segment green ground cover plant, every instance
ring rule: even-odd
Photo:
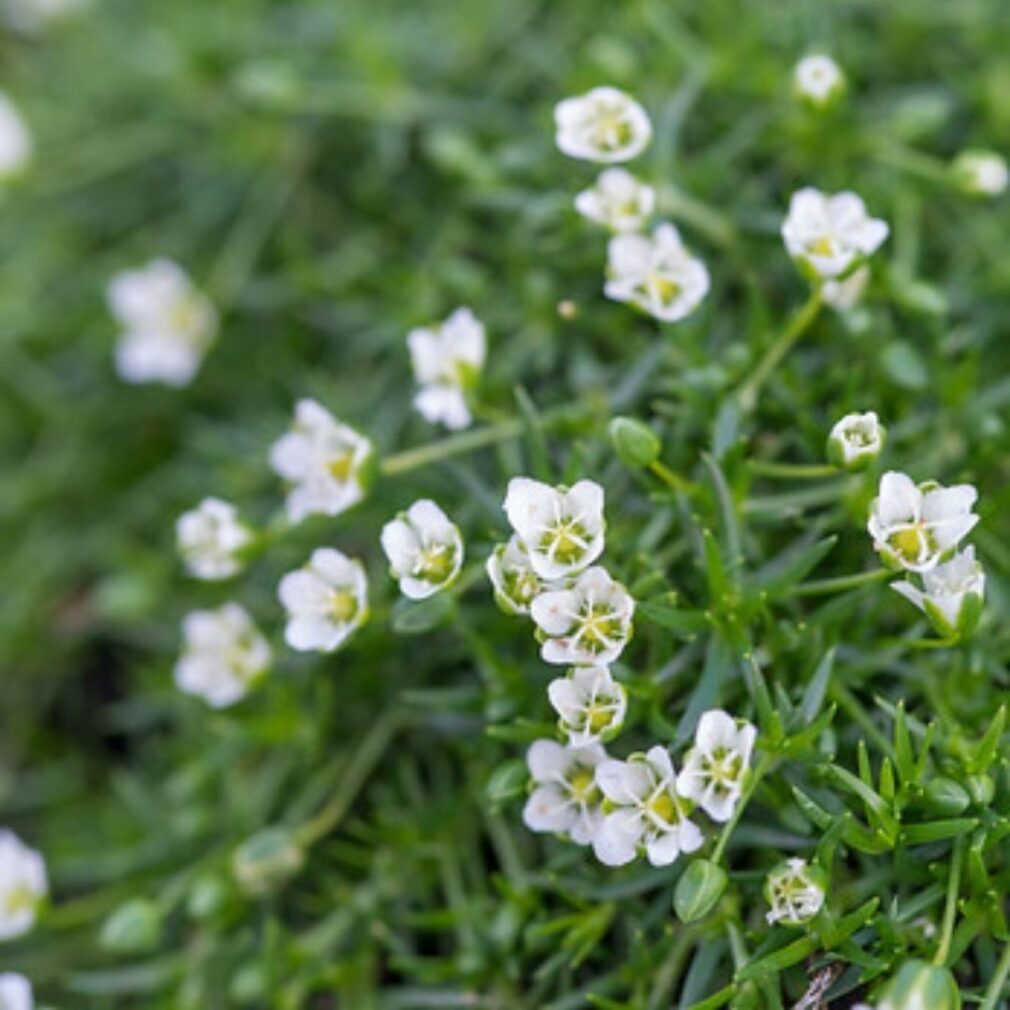
[[[1010,466],[1006,151],[1010,150],[1010,8],[996,0],[947,3],[461,0],[457,3],[0,0],[0,447],[0,1008],[638,1010],[752,1008],[1006,1009],[1010,998],[1008,632]]]

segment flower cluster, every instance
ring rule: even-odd
[[[867,526],[877,552],[889,569],[902,570],[919,579],[920,586],[911,578],[892,584],[892,588],[924,612],[938,634],[945,638],[964,637],[974,629],[980,617],[986,577],[971,545],[958,553],[959,544],[975,526],[979,518],[973,511],[978,491],[971,485],[943,486],[932,480],[916,485],[905,473],[889,471],[881,478],[878,495],[872,502]]]
[[[597,671],[580,671],[576,708],[579,718],[575,735],[563,716],[561,727],[569,735],[567,746],[547,739],[533,742],[526,757],[533,788],[523,812],[524,822],[532,831],[557,833],[580,845],[591,845],[598,860],[607,866],[622,866],[643,854],[653,866],[669,865],[681,855],[697,851],[704,843],[704,833],[691,818],[696,809],[703,810],[714,823],[729,821],[740,799],[747,778],[756,734],[754,727],[717,709],[704,713],[698,723],[695,739],[678,774],[668,750],[662,744],[620,760],[607,756],[597,734],[586,729],[595,714],[599,727],[607,724],[611,713],[624,702],[612,701],[600,706],[598,687],[608,690],[614,683]]]
[[[465,397],[477,382],[486,357],[486,339],[484,326],[468,307],[456,310],[439,325],[411,330],[406,338],[418,391],[414,399],[415,407],[427,421],[440,424],[453,431],[468,427],[473,420]]]
[[[706,266],[685,247],[678,231],[671,223],[658,223],[650,235],[642,233],[657,206],[656,190],[625,170],[612,167],[604,170],[593,185],[575,196],[575,210],[614,233],[608,246],[604,295],[613,300],[631,304],[662,322],[676,322],[694,313],[708,292],[711,283]],[[581,96],[565,99],[555,109],[557,147],[568,156],[603,163],[624,162],[642,153],[651,138],[651,124],[645,110],[629,96],[614,88],[600,87]]]

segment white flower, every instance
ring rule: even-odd
[[[252,539],[252,531],[239,521],[235,506],[220,499],[208,497],[195,508],[179,516],[176,523],[177,546],[187,568],[197,579],[216,580],[228,578],[238,573],[243,565],[239,553]]]
[[[635,157],[645,149],[651,139],[652,131],[650,120],[644,109],[629,95],[613,87],[597,87],[582,95],[565,99],[555,107],[556,143],[561,152],[573,158],[605,163],[625,162]]]
[[[551,704],[558,714],[560,727],[567,736],[570,745],[579,746],[608,738],[616,733],[623,724],[628,701],[624,687],[615,681],[606,666],[576,667],[566,676],[555,679],[548,685],[548,696]]]
[[[339,648],[352,633],[366,621],[368,614],[367,577],[361,563],[332,548],[318,548],[312,554],[308,563],[300,569],[287,573],[278,585],[278,596],[288,613],[284,639],[294,650],[331,652]]]
[[[754,726],[746,722],[736,720],[722,710],[709,710],[702,715],[697,726],[694,745],[687,754],[684,766],[677,779],[677,788],[680,795],[695,802],[715,821],[725,822],[732,816],[744,785],[757,732]]]
[[[475,385],[485,361],[486,351],[485,328],[469,308],[459,308],[438,326],[411,330],[407,338],[415,379],[420,388],[414,399],[415,408],[430,422],[443,424],[446,428],[455,430],[467,427],[472,421],[465,394]]]
[[[130,383],[158,382],[180,388],[192,381],[215,337],[218,318],[212,304],[194,285],[179,264],[160,258],[139,269],[124,271],[114,276],[107,287],[106,297],[110,312],[123,329],[116,350],[116,366],[121,378]]]
[[[813,54],[805,57],[795,66],[793,79],[794,87],[797,94],[812,105],[820,107],[827,105],[844,90],[845,80],[841,69],[829,56],[822,54]]]
[[[0,828],[0,941],[16,938],[26,933],[34,926],[40,905],[48,892],[48,880],[44,862],[41,854],[27,846],[10,830]]]
[[[767,876],[765,886],[765,895],[771,910],[765,915],[769,924],[780,923],[792,926],[800,925],[812,918],[820,911],[825,899],[825,876],[819,868],[809,866],[805,860],[798,858],[790,858],[777,866]]]
[[[702,832],[688,817],[683,802],[675,791],[676,773],[668,752],[662,746],[654,746],[646,754],[634,754],[626,761],[607,759],[596,769],[596,781],[607,802],[605,815],[593,841],[596,857],[607,866],[619,866],[631,862],[642,848],[653,867],[672,864],[680,854],[696,851],[703,843]]]
[[[302,399],[296,404],[294,424],[291,430],[275,442],[270,451],[270,463],[275,472],[291,486],[286,499],[286,511],[291,522],[295,524],[311,514],[337,515],[357,504],[364,497],[367,481],[367,466],[373,451],[371,442],[350,427],[338,421],[319,403],[310,399]]]
[[[821,293],[824,303],[836,311],[842,313],[851,311],[861,300],[871,275],[869,267],[864,265],[858,268],[849,275],[839,279],[830,279],[823,282]]]
[[[201,697],[212,708],[225,708],[243,699],[266,673],[272,659],[270,647],[246,610],[236,603],[228,603],[214,610],[193,611],[183,621],[184,650],[174,670],[176,684],[183,692]]]
[[[796,192],[791,199],[789,213],[782,227],[782,234],[788,253],[819,279],[840,277],[861,260],[874,252],[889,235],[889,227],[883,220],[870,218],[860,197],[851,192],[828,195],[808,186]]]
[[[581,480],[571,487],[553,487],[527,477],[515,477],[510,480],[503,506],[510,524],[529,555],[529,562],[536,574],[549,581],[571,576],[588,566],[600,556],[604,547],[605,522],[603,517],[604,493],[601,485],[589,480]]]
[[[631,636],[631,622],[634,610],[634,601],[623,586],[611,578],[604,568],[597,566],[584,571],[570,588],[543,592],[532,601],[531,614],[540,631],[546,636],[541,649],[541,656],[545,662],[564,665],[608,665],[616,660]]]
[[[955,181],[964,192],[970,195],[988,197],[994,197],[1003,193],[1007,188],[1010,177],[1006,160],[999,154],[993,151],[981,150],[966,150],[956,156],[951,166]]]
[[[889,471],[881,478],[878,495],[871,503],[868,530],[874,541],[874,547],[889,566],[917,572],[929,571],[952,554],[959,543],[977,523],[979,517],[971,512],[978,495],[973,485],[958,485],[946,488],[933,481],[915,485],[905,473]]]
[[[936,631],[944,637],[969,634],[978,622],[984,597],[985,575],[981,564],[976,560],[974,546],[969,546],[949,560],[922,574],[923,589],[906,580],[893,583],[891,587],[925,613]]]
[[[832,427],[828,440],[828,457],[835,465],[850,469],[858,469],[867,465],[878,457],[883,448],[886,433],[875,412],[853,413],[844,416]]]
[[[564,746],[552,740],[542,739],[531,744],[527,754],[527,763],[534,787],[523,811],[523,821],[529,830],[567,835],[575,844],[586,845],[592,841],[600,822],[600,793],[595,781],[595,769],[607,756],[599,743],[580,747]]]
[[[32,987],[28,979],[19,974],[11,973],[0,974],[0,1010],[33,1010],[34,1003]]]
[[[639,230],[651,215],[655,206],[655,190],[622,168],[608,168],[602,172],[593,186],[579,193],[574,202],[576,210],[585,217],[615,232],[633,232]]]
[[[685,248],[677,230],[672,224],[662,223],[655,228],[651,237],[640,235],[618,235],[611,238],[608,247],[607,279],[604,288],[605,295],[614,300],[633,304],[663,322],[675,322],[691,314],[703,300],[710,287],[709,273],[704,263]]]
[[[437,504],[430,500],[423,499],[413,503],[409,508],[382,527],[381,544],[389,562],[391,575],[399,582],[401,591],[406,597],[416,600],[424,599],[449,586],[457,577],[462,565],[464,554],[463,542],[459,531]]]
[[[16,106],[6,93],[0,90],[0,181],[14,177],[24,170],[32,158],[33,142],[25,121]]]
[[[487,575],[493,586],[495,601],[504,612],[516,615],[527,615],[533,598],[543,590],[545,584],[533,569],[529,554],[515,533],[507,543],[497,545],[485,564]]]

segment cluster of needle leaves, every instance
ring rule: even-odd
[[[1010,344],[1009,203],[975,203],[952,189],[945,166],[965,146],[1010,150],[1010,13],[1000,1],[895,3],[466,0],[444,5],[385,0],[95,0],[84,13],[36,37],[0,39],[4,80],[37,136],[33,171],[0,202],[0,518],[0,821],[46,855],[53,896],[33,934],[0,947],[0,968],[30,975],[42,1007],[571,1010],[790,1006],[830,984],[825,1006],[848,1007],[910,955],[951,966],[966,997],[1005,1008],[1010,791],[1004,706],[1010,652]],[[588,476],[607,490],[607,565],[639,600],[635,636],[616,670],[631,699],[616,756],[660,742],[681,753],[702,710],[720,706],[760,728],[753,789],[719,856],[730,882],[714,909],[683,924],[671,900],[684,867],[605,869],[586,850],[523,828],[524,746],[556,731],[531,628],[495,610],[482,562],[506,532],[500,501],[517,473],[561,483]],[[650,110],[656,139],[634,168],[660,189],[660,208],[708,265],[714,285],[699,313],[664,327],[602,297],[605,237],[575,215],[570,200],[594,175],[553,148],[551,110],[556,100],[604,82],[626,88]],[[251,522],[268,525],[281,497],[265,456],[300,396],[312,396],[374,440],[389,464],[365,504],[336,520],[312,519],[270,545],[237,586],[187,580],[173,549],[173,519],[209,493],[240,503]],[[883,468],[979,487],[981,521],[972,537],[988,574],[984,619],[970,641],[937,648],[925,620],[882,579],[865,530],[866,509]],[[847,317],[824,310],[751,400],[738,394],[808,294],[777,234],[791,192],[804,185],[855,190],[892,227],[863,305]],[[114,330],[101,299],[109,275],[162,254],[179,260],[221,308],[222,334],[192,388],[126,387],[112,371]],[[276,646],[277,664],[260,689],[235,709],[216,713],[177,693],[171,677],[183,614],[239,595]],[[447,441],[412,412],[406,331],[468,304],[488,326],[489,354],[473,433]],[[324,542],[366,561],[372,589],[372,619],[343,652],[318,658],[285,651],[276,582]],[[377,549],[381,523],[422,495],[436,499],[462,528],[469,558],[456,591],[436,606],[405,607]],[[766,924],[765,873],[790,855],[816,862],[830,878],[826,911],[806,930]],[[851,410],[876,410],[890,434],[876,471],[823,473],[825,433]],[[825,116],[801,108],[788,90],[794,62],[817,48],[831,52],[851,82],[845,102]],[[663,442],[660,469],[625,468],[606,433],[614,414],[646,421]],[[236,851],[257,870],[236,875]]]

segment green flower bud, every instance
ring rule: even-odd
[[[981,806],[987,806],[993,801],[995,790],[995,783],[989,775],[983,774],[969,776],[966,785],[972,801]]]
[[[232,859],[232,867],[235,877],[245,890],[252,894],[265,894],[279,887],[300,870],[304,862],[304,851],[287,828],[271,827],[258,832],[241,845],[235,852]]]
[[[632,469],[648,467],[658,459],[662,446],[658,436],[644,423],[628,417],[615,417],[609,424],[609,434],[616,453],[623,464]]]
[[[961,1000],[957,985],[949,970],[918,960],[911,960],[904,963],[882,992],[877,1006],[878,1010],[960,1010]]]
[[[964,150],[951,162],[951,175],[955,186],[968,196],[991,197],[997,196],[1006,191],[1010,177],[1006,160],[996,152],[985,150]]]
[[[162,921],[161,916],[154,903],[146,899],[131,899],[118,907],[105,922],[100,933],[100,945],[106,949],[117,953],[134,954],[150,951],[157,946],[161,935]]]
[[[674,895],[674,908],[679,919],[686,924],[696,921],[706,916],[714,907],[725,891],[728,881],[727,873],[717,864],[709,860],[696,859],[687,868],[678,881]]]
[[[951,779],[944,777],[938,777],[930,780],[924,791],[923,801],[926,808],[929,812],[940,816],[951,817],[959,815],[969,806],[971,799],[968,792],[959,784]]]
[[[853,471],[865,468],[878,457],[883,448],[886,436],[885,428],[880,424],[876,413],[871,411],[863,414],[853,413],[841,418],[833,427],[827,440],[827,456],[830,462],[839,467]]]
[[[270,977],[266,966],[259,962],[251,962],[240,966],[232,978],[229,988],[231,999],[238,1005],[246,1005],[260,1002],[270,992]]]
[[[190,917],[197,920],[207,919],[217,914],[227,903],[232,887],[218,874],[208,874],[196,880],[189,894],[186,908]]]

